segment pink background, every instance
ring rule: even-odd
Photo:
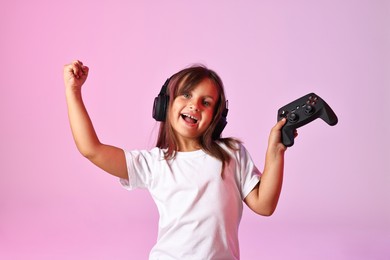
[[[339,124],[332,128],[319,119],[299,130],[299,137],[286,154],[285,181],[278,209],[271,218],[260,217],[245,209],[240,229],[241,259],[390,259],[390,221],[389,107],[390,59],[390,4],[387,0],[313,1],[308,0],[288,1],[89,1],[2,0],[0,4],[0,83],[1,91],[0,114],[0,259],[146,259],[156,237],[158,215],[153,202],[146,190],[138,190],[130,193],[121,188],[118,181],[92,165],[77,152],[69,129],[62,76],[63,65],[75,59],[83,60],[90,68],[90,75],[84,89],[85,101],[101,141],[129,149],[150,148],[154,145],[157,126],[151,116],[152,103],[166,77],[190,64],[200,62],[216,70],[224,81],[230,106],[225,136],[235,136],[242,139],[261,170],[269,131],[276,121],[276,109],[312,91],[320,95],[332,106],[339,118]]]

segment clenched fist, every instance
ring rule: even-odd
[[[65,65],[63,74],[64,78],[65,87],[68,89],[69,88],[73,90],[80,90],[82,85],[84,84],[88,76],[89,69],[86,65],[85,67],[82,62],[78,60],[77,60],[69,64]]]

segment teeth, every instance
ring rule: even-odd
[[[195,117],[188,114],[182,114],[182,115],[190,118],[198,121],[198,118]]]

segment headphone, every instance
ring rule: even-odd
[[[167,94],[167,90],[170,79],[169,77],[165,82],[160,91],[160,92],[157,97],[155,97],[153,106],[152,115],[155,120],[158,121],[162,122],[166,120],[166,115],[169,103],[169,95]],[[223,130],[227,124],[227,119],[228,110],[227,105],[228,103],[227,100],[221,116],[221,117],[216,126],[212,135],[213,140],[215,140],[219,138]]]

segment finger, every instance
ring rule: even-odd
[[[279,130],[283,127],[286,122],[286,118],[282,118],[280,121],[279,120],[275,126],[275,129],[278,130]]]
[[[88,69],[83,69],[86,68],[80,60],[76,60],[71,63],[72,68],[72,71],[73,75],[77,78],[79,78],[87,73]]]
[[[75,61],[74,63],[73,61],[72,67],[72,71],[74,75],[76,78],[80,78],[83,74],[82,66],[80,61]]]
[[[72,62],[72,64],[77,65],[81,65],[82,67],[83,64],[84,63],[79,60],[76,60]]]
[[[87,75],[89,71],[89,68],[88,67],[83,65],[81,68],[81,69],[83,73],[83,75]]]

